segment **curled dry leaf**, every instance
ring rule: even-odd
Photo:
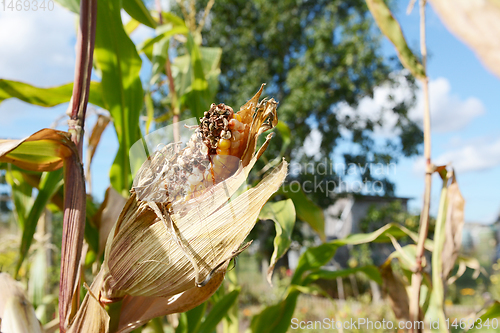
[[[453,171],[452,181],[448,188],[448,202],[445,226],[445,238],[442,253],[442,264],[443,262],[442,273],[443,279],[447,278],[454,266],[458,256],[462,240],[462,232],[464,221],[464,211],[465,201],[460,191],[455,174]]]
[[[380,267],[380,269],[383,282],[383,289],[388,298],[390,305],[393,310],[395,315],[398,320],[403,320],[407,321],[410,317],[409,312],[409,299],[405,284],[398,275],[393,272],[391,265],[391,258]]]
[[[131,194],[109,236],[106,244],[105,257],[98,280],[93,283],[91,289],[99,302],[91,302],[88,295],[86,304],[97,305],[122,301],[123,305],[119,324],[124,333],[137,322],[144,322],[158,315],[186,311],[202,303],[216,290],[222,281],[229,261],[241,252],[241,246],[256,222],[260,211],[272,194],[278,190],[287,174],[287,164],[284,160],[256,186],[237,196],[233,196],[245,182],[251,169],[268,145],[272,135],[268,135],[264,144],[256,152],[258,136],[277,124],[276,108],[278,104],[272,99],[259,102],[262,86],[258,93],[235,114],[229,106],[212,104],[183,150],[176,143],[167,145],[148,159],[138,171]],[[89,318],[81,308],[76,319],[78,327],[85,327],[84,321],[95,321],[102,324],[106,321]],[[154,306],[148,308],[142,305],[145,301]]]
[[[104,252],[106,241],[111,230],[114,224],[117,220],[127,200],[123,197],[115,190],[111,187],[108,187],[105,194],[105,197],[100,207],[93,219],[95,224],[99,231],[99,257]]]

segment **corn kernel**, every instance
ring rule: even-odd
[[[217,148],[216,153],[217,151],[217,155],[229,155],[230,153],[229,149],[225,149]]]
[[[231,145],[231,141],[226,139],[220,139],[219,141],[218,148],[222,149],[220,150],[225,150],[229,149]]]

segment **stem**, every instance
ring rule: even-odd
[[[420,288],[422,281],[422,259],[424,255],[424,244],[428,235],[430,202],[432,174],[434,170],[431,161],[431,135],[429,97],[428,80],[427,75],[422,80],[424,99],[424,155],[426,162],[425,187],[424,194],[424,201],[421,214],[419,236],[416,251],[416,263],[415,272],[412,278],[410,305],[410,320],[414,322],[419,320],[420,304]],[[426,71],[427,51],[426,46],[425,23],[425,8],[426,0],[420,0],[420,35],[422,62],[425,71]],[[416,332],[415,328],[412,327],[411,332]]]
[[[67,325],[76,311],[74,306],[78,307],[79,285],[79,269],[84,235],[86,198],[84,174],[82,163],[82,153],[85,117],[89,93],[96,25],[97,5],[97,0],[82,0],[80,4],[80,24],[77,36],[75,74],[72,96],[69,111],[70,118],[68,131],[71,135],[71,139],[77,147],[78,156],[71,156],[66,159],[64,169],[65,184],[64,191],[64,208],[60,282],[59,295],[59,304],[60,332],[64,333]]]

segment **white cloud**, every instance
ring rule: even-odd
[[[450,150],[433,159],[433,163],[437,165],[444,165],[450,163],[456,169],[458,173],[487,170],[500,165],[500,137],[495,140],[484,137],[463,145],[458,148]],[[414,164],[414,171],[418,174],[423,174],[424,170],[424,157],[419,157]]]
[[[337,111],[337,117],[340,121],[344,120],[347,116],[354,118],[359,117],[361,127],[365,126],[366,122],[369,120],[373,122],[381,121],[383,125],[376,125],[374,131],[376,136],[390,137],[400,134],[394,130],[398,116],[390,110],[396,106],[396,105],[410,98],[411,94],[409,88],[402,77],[395,78],[399,81],[399,86],[394,89],[388,84],[383,85],[375,88],[373,98],[367,97],[361,99],[356,110],[344,103],[341,104]]]
[[[322,138],[322,134],[321,133],[318,129],[314,128],[309,134],[304,141],[304,153],[308,156],[310,157],[315,156],[319,153]]]
[[[485,108],[481,101],[474,97],[469,97],[465,99],[461,99],[458,95],[451,92],[451,86],[448,79],[440,77],[435,80],[431,80],[429,84],[429,95],[431,118],[431,125],[432,131],[440,133],[450,132],[459,130],[463,128],[475,118],[485,113]],[[423,98],[423,92],[420,90],[418,94],[416,107],[410,111],[410,117],[416,121],[422,122],[424,109]]]
[[[1,78],[5,78],[23,81],[42,86],[61,84],[73,80],[74,68],[76,34],[75,15],[57,4],[52,11],[9,11],[0,11],[0,44],[2,48],[0,55],[0,72]]]
[[[430,98],[431,122],[432,131],[440,133],[456,131],[462,129],[475,118],[485,113],[485,108],[481,101],[473,97],[462,99],[456,94],[452,94],[450,82],[445,78],[438,78],[429,82]],[[400,134],[394,128],[398,118],[399,117],[390,110],[395,106],[405,100],[409,99],[411,95],[410,90],[404,79],[400,76],[397,80],[399,81],[398,87],[392,88],[387,84],[375,88],[373,98],[366,97],[361,100],[357,108],[354,109],[343,103],[337,111],[337,116],[339,120],[343,120],[346,116],[355,117],[359,117],[361,121],[360,125],[364,124],[366,120],[370,120],[374,122],[381,120],[384,126],[375,125],[375,136],[390,137]],[[420,87],[417,93],[417,101],[415,107],[409,111],[409,118],[422,125],[423,113],[423,93]]]

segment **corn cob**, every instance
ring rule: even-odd
[[[179,151],[179,144],[173,143],[165,146],[149,158],[139,171],[134,181],[134,189],[138,196],[139,200],[150,202],[167,203],[172,203],[180,201],[186,201],[196,196],[207,188],[223,181],[229,177],[236,171],[245,148],[250,126],[241,122],[241,116],[234,112],[232,108],[222,103],[217,105],[213,104],[200,120],[200,125],[195,130],[185,148]]]

